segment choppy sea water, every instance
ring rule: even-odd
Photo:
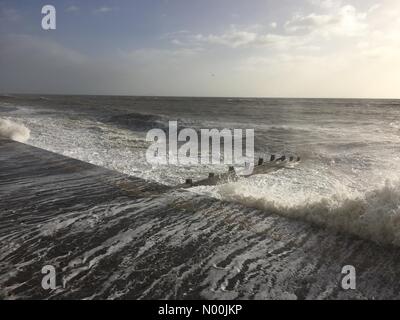
[[[393,100],[335,100],[313,99],[229,99],[137,97],[39,96],[3,96],[0,100],[0,117],[24,124],[32,132],[28,144],[133,176],[171,186],[181,183],[188,177],[198,179],[206,176],[209,171],[225,171],[225,166],[149,166],[145,160],[145,153],[149,144],[145,140],[146,131],[155,128],[167,128],[169,121],[178,120],[180,127],[203,128],[251,128],[255,130],[255,150],[257,156],[276,154],[296,154],[302,157],[302,163],[294,169],[278,171],[267,175],[261,175],[214,187],[200,187],[190,189],[193,193],[226,201],[231,204],[229,211],[235,212],[235,203],[250,209],[256,209],[287,218],[295,224],[299,221],[325,227],[383,245],[400,245],[400,185],[399,181],[400,101]],[[255,244],[245,252],[252,252],[263,243]],[[226,210],[221,210],[221,215],[227,215]]]
[[[302,156],[303,163],[294,170],[284,170],[268,175],[262,175],[223,186],[194,188],[194,192],[205,193],[211,196],[267,209],[289,217],[301,218],[325,225],[332,225],[378,241],[400,244],[400,185],[398,181],[400,165],[400,101],[394,100],[251,99],[162,98],[150,97],[26,96],[15,98],[6,96],[1,98],[0,117],[23,123],[32,131],[28,144],[130,175],[169,185],[181,184],[187,178],[201,179],[211,171],[221,172],[227,169],[223,166],[152,166],[146,163],[145,153],[149,145],[145,140],[146,133],[153,128],[168,129],[168,121],[177,120],[180,127],[203,128],[253,128],[255,132],[255,155],[286,154],[290,153]]]

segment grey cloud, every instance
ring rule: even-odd
[[[12,8],[8,8],[0,5],[0,21],[11,22],[19,21],[21,19],[21,15],[14,9]]]
[[[197,61],[199,50],[187,49],[171,50],[143,49],[126,52],[118,51],[111,56],[103,57],[90,57],[73,50],[64,47],[56,43],[39,38],[25,35],[10,35],[8,36],[0,36],[0,71],[0,92],[23,93],[56,93],[79,94],[178,94],[183,95],[202,87],[206,88],[205,84],[208,79],[203,75],[209,75],[201,61]]]

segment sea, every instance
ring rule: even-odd
[[[168,130],[168,121],[177,121],[180,128],[207,129],[254,129],[255,162],[260,157],[267,159],[272,155],[291,155],[301,157],[301,162],[294,167],[265,174],[260,174],[215,186],[190,187],[189,192],[228,203],[235,214],[243,208],[257,209],[285,219],[287,225],[301,223],[348,236],[385,248],[397,248],[400,243],[400,100],[336,99],[233,98],[150,97],[110,96],[16,95],[1,95],[0,100],[0,118],[20,124],[29,129],[30,137],[25,143],[30,145],[148,181],[171,187],[180,185],[187,179],[199,180],[206,177],[209,172],[221,173],[227,170],[227,165],[161,165],[149,164],[146,160],[146,151],[151,143],[145,139],[149,130],[157,128]],[[248,248],[236,253],[242,256],[242,264],[247,260],[246,253],[260,250],[260,243],[255,242]],[[224,294],[208,293],[207,297],[237,297]],[[248,291],[243,297],[252,296]],[[322,297],[315,293],[312,297]],[[381,290],[386,285],[381,283]]]

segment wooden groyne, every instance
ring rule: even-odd
[[[209,173],[208,177],[205,179],[197,181],[194,181],[190,178],[186,179],[185,183],[176,187],[183,188],[188,188],[200,186],[213,186],[226,183],[238,181],[239,177],[247,178],[256,175],[262,174],[266,174],[290,167],[299,163],[302,159],[298,156],[288,156],[283,155],[277,158],[276,155],[271,155],[269,161],[264,161],[264,158],[259,158],[257,163],[250,174],[238,175],[234,167],[229,165],[227,172],[218,174],[214,173]]]

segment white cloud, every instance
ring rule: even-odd
[[[247,48],[251,47],[254,48],[267,47],[277,49],[287,49],[294,46],[305,45],[306,43],[302,38],[295,35],[281,34],[266,32],[264,27],[259,25],[255,26],[253,25],[242,29],[232,26],[225,32],[218,34],[198,34],[194,35],[189,33],[184,34],[180,37],[176,33],[171,41],[175,44],[179,44],[183,46],[192,47],[199,47],[215,46],[215,45],[234,49]]]
[[[76,12],[80,11],[80,8],[78,6],[72,5],[66,8],[66,12],[73,13],[71,12]]]
[[[183,43],[178,39],[174,39],[170,42],[172,42],[172,44],[177,45],[183,45]]]
[[[369,32],[368,17],[377,10],[378,6],[373,6],[365,12],[360,12],[353,6],[344,4],[340,1],[328,0],[309,0],[328,12],[318,13],[296,14],[284,24],[285,27],[283,31],[277,29],[279,23],[273,22],[268,25],[261,25],[242,27],[231,26],[227,31],[222,33],[200,34],[195,35],[188,33],[181,37],[175,36],[172,41],[176,44],[191,46],[219,45],[235,49],[253,47],[266,47],[281,50],[292,50],[298,48],[321,48],[321,43],[334,37],[340,37],[347,38],[367,36]]]
[[[378,3],[373,5],[368,9],[368,14],[373,13],[375,11],[380,9],[381,7],[382,9],[382,5]]]
[[[109,13],[117,10],[115,9],[117,8],[112,7],[102,6],[94,10],[94,13],[99,14],[104,14]]]
[[[193,37],[197,42],[204,42],[212,44],[216,44],[229,46],[235,48],[242,46],[247,45],[254,43],[257,39],[257,34],[253,32],[244,31],[236,30],[232,30],[226,33],[218,35],[213,34],[205,35],[199,34]]]
[[[340,8],[343,4],[343,1],[341,0],[309,0],[310,3],[323,9],[327,9],[328,10]]]
[[[366,21],[367,13],[363,12],[358,12],[354,6],[346,5],[341,7],[329,14],[319,14],[313,13],[305,15],[299,14],[293,16],[291,20],[287,21],[285,25],[287,31],[294,33],[298,32],[313,33],[326,37],[335,36],[346,36],[351,37],[364,35],[368,28],[368,25]]]

